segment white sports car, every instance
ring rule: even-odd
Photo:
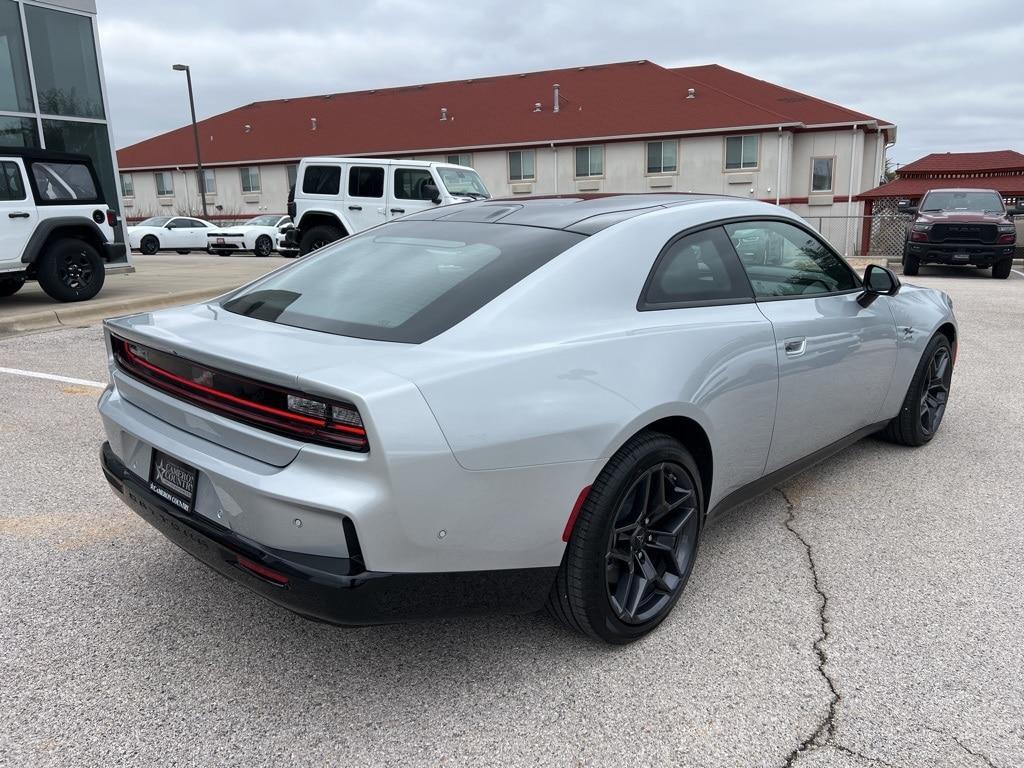
[[[292,220],[288,215],[267,214],[257,216],[238,226],[218,228],[208,233],[208,250],[224,257],[235,251],[248,251],[264,257],[271,255],[274,251],[281,231],[292,226]]]
[[[222,297],[199,304],[107,320],[105,329],[111,379],[99,405],[108,442],[102,449],[103,471],[127,505],[197,559],[279,604],[308,617],[343,624],[368,624],[481,611],[548,610],[570,627],[609,642],[624,643],[646,634],[668,615],[687,583],[706,522],[872,432],[904,445],[923,446],[938,432],[947,405],[957,348],[957,327],[948,295],[901,283],[893,272],[872,263],[862,278],[795,213],[757,201],[709,195],[635,195],[607,197],[484,201],[429,209],[346,238]]]
[[[183,254],[193,250],[204,250],[207,246],[207,234],[216,228],[213,224],[203,219],[180,216],[159,216],[146,219],[138,224],[127,228],[128,243],[130,248],[148,255],[154,254],[161,250],[175,250]]]

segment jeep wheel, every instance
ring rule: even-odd
[[[10,296],[18,292],[25,285],[25,278],[21,277],[15,277],[0,279],[0,297],[5,297]]]
[[[176,253],[180,254],[181,255],[186,255],[191,253],[191,250],[185,249],[176,249]]]
[[[254,254],[261,257],[267,257],[271,255],[273,251],[273,244],[271,238],[266,235],[261,235],[256,239],[254,246]]]
[[[905,251],[903,257],[903,274],[907,276],[914,276],[918,275],[920,263],[919,257],[910,254]]]
[[[341,238],[343,234],[340,230],[335,227],[328,225],[317,225],[303,233],[300,245],[300,255],[304,256],[311,252],[319,249]]]
[[[140,252],[146,255],[154,255],[159,249],[159,241],[154,235],[147,235],[142,240],[140,244]]]
[[[1012,259],[1006,259],[993,264],[991,276],[997,279],[1005,279],[1009,277],[1012,266]]]
[[[96,295],[103,285],[105,277],[104,263],[97,250],[87,242],[74,238],[64,238],[52,242],[45,251],[37,263],[37,280],[44,291],[53,299],[64,302],[85,301]]]

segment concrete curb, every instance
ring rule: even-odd
[[[80,304],[55,304],[54,310],[39,310],[0,320],[0,336],[51,329],[66,326],[82,326],[112,317],[190,303],[212,298],[238,288],[238,282],[201,289],[103,302],[84,302]]]

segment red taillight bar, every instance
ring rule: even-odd
[[[279,586],[283,586],[287,585],[289,580],[288,576],[265,566],[241,555],[238,555],[236,561],[240,567],[258,576]]]
[[[112,335],[111,342],[119,369],[160,390],[210,409],[297,439],[360,451],[369,450],[365,428],[336,423],[327,418],[318,418],[271,406],[229,393],[183,377],[154,364],[134,353],[130,347],[134,344]],[[305,393],[294,392],[264,385],[230,374],[188,362],[205,373],[220,375],[284,396],[292,395],[308,397]],[[344,403],[341,407],[355,411],[353,406]],[[328,412],[332,409],[328,401],[317,401],[325,403]],[[135,347],[145,350],[140,344]]]

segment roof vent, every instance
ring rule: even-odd
[[[318,119],[315,117],[310,117],[310,131],[316,131],[318,126]]]
[[[533,109],[533,112],[537,113],[542,112],[542,106],[541,102],[535,102]]]
[[[686,99],[694,99],[696,96],[696,92],[694,88],[690,88],[687,90],[687,94]]]
[[[244,127],[244,131],[245,133],[249,133],[253,130],[251,124],[245,124]]]
[[[553,112],[558,113],[560,109],[560,85],[556,82],[553,87]]]
[[[448,111],[446,107],[441,107],[440,114],[440,121],[448,121]]]

